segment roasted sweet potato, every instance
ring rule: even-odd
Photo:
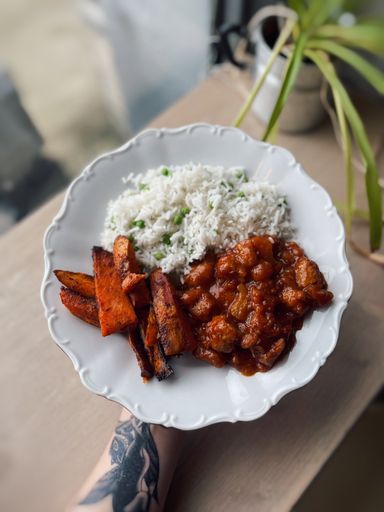
[[[125,293],[129,293],[133,292],[137,285],[146,279],[146,274],[142,274],[132,273],[130,272],[125,278],[122,282],[122,287]]]
[[[128,334],[128,341],[135,354],[140,369],[142,380],[147,381],[151,379],[153,375],[153,370],[146,350],[140,336],[139,330],[137,329],[131,329]]]
[[[98,311],[96,302],[95,298],[85,297],[77,292],[68,288],[62,287],[60,293],[60,297],[63,304],[71,313],[86,322],[97,327],[101,326],[99,323]]]
[[[145,308],[140,309],[138,313],[139,325],[141,336],[144,341],[144,346],[147,353],[156,377],[160,381],[168,378],[174,373],[172,368],[167,361],[158,338],[158,328],[155,316],[151,306],[151,309]]]
[[[170,377],[174,372],[172,367],[167,362],[160,343],[156,343],[156,344],[150,347],[146,348],[156,377],[159,381],[164,380]]]
[[[184,351],[191,351],[195,349],[196,345],[196,341],[189,321],[182,309],[172,284],[168,277],[160,269],[156,269],[150,276],[150,281],[153,300],[153,306],[159,328],[160,339],[166,356],[178,354]]]
[[[101,331],[103,336],[118,332],[122,332],[128,328],[135,328],[137,324],[137,317],[128,296],[123,292],[119,275],[115,267],[113,254],[99,247],[94,247],[92,252],[94,268],[95,280],[96,298],[98,306]]]
[[[82,295],[86,297],[95,298],[95,286],[94,277],[87,274],[82,273],[78,272],[73,272],[62,270],[54,270],[54,273],[57,278],[63,285],[71,290],[75,291]]]
[[[94,277],[90,275],[83,273],[60,270],[54,270],[54,273],[59,281],[66,287],[77,292],[86,297],[95,298],[96,295]],[[146,279],[146,274],[129,273],[122,283],[122,287],[125,292],[128,293],[134,289],[138,284]]]
[[[151,347],[158,343],[158,326],[155,315],[152,305],[150,307],[147,319],[147,324],[145,333],[144,344],[147,347]]]
[[[130,298],[135,308],[146,306],[150,303],[150,297],[149,290],[142,278],[141,282],[136,282],[133,290],[129,278],[129,274],[141,274],[141,270],[137,261],[133,245],[126,236],[120,235],[114,241],[113,254],[114,262],[120,277],[124,291],[130,295]]]

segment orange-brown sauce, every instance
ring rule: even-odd
[[[304,317],[312,310],[325,306],[332,301],[333,295],[327,289],[327,284],[316,263],[307,258],[300,246],[294,242],[288,242],[269,236],[256,236],[240,242],[232,249],[218,256],[208,254],[205,259],[193,265],[180,292],[181,301],[189,314],[199,343],[193,355],[219,368],[228,363],[245,375],[268,371],[274,363],[291,349],[295,342],[295,332],[301,328]]]

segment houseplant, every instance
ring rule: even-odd
[[[235,121],[235,125],[239,126],[250,109],[268,74],[276,59],[283,50],[286,57],[286,66],[279,93],[265,130],[263,140],[268,141],[276,130],[279,117],[294,85],[303,59],[309,59],[322,73],[331,90],[339,126],[344,157],[347,195],[347,201],[344,209],[347,234],[350,238],[352,220],[359,212],[355,204],[354,169],[352,155],[354,141],[358,149],[365,171],[365,186],[369,210],[370,242],[372,252],[380,249],[382,234],[382,192],[380,187],[378,170],[373,151],[362,121],[345,87],[338,76],[334,63],[335,59],[340,59],[360,73],[380,94],[384,94],[384,73],[369,62],[360,52],[365,54],[384,55],[384,19],[359,19],[351,15],[343,18],[350,22],[344,25],[339,23],[341,15],[350,12],[351,0],[288,0],[290,13],[276,41],[263,73],[259,75],[248,98]],[[382,261],[379,255],[370,255],[376,261]]]

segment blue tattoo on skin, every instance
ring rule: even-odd
[[[152,500],[159,502],[158,497],[159,455],[150,429],[150,425],[133,418],[128,421],[119,423],[115,430],[115,435],[112,441],[109,453],[111,457],[112,469],[97,481],[90,493],[78,504],[82,505],[95,504],[111,494],[113,512],[144,512],[149,510]]]

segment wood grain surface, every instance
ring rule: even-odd
[[[284,512],[291,508],[383,383],[384,355],[384,282],[382,269],[350,251],[349,258],[355,282],[354,293],[343,319],[339,342],[333,354],[311,383],[287,396],[262,419],[249,423],[216,425],[184,435],[185,448],[176,472],[166,506],[167,512],[189,511]],[[99,457],[119,415],[119,406],[92,394],[83,388],[70,362],[50,339],[39,296],[39,289],[43,271],[42,235],[63,200],[61,194],[0,239],[0,308],[1,320],[0,397],[1,416],[0,429],[0,510],[10,512],[29,511],[61,511]],[[214,74],[189,95],[153,122],[152,126],[176,126],[198,121],[231,124],[242,101],[245,82],[234,82],[234,74],[225,68]],[[290,149],[308,172],[337,199],[344,198],[342,159],[330,125],[326,123],[315,131],[304,135],[282,135],[277,142]],[[363,105],[372,138],[381,145],[383,109],[379,115],[377,106]],[[260,136],[261,128],[252,115],[244,124],[245,131],[256,137]],[[367,230],[364,224],[356,227],[356,238],[366,244]]]

